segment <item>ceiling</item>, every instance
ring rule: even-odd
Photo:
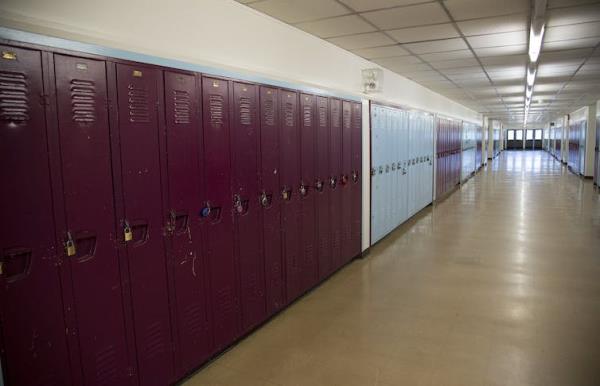
[[[523,125],[529,27],[531,4],[528,0],[236,0],[246,5],[330,42],[369,60],[490,117],[500,119],[508,125]],[[530,124],[540,124],[600,99],[600,1],[582,0],[549,0],[546,15],[546,30],[528,120]]]

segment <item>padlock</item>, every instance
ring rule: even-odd
[[[241,197],[239,195],[235,194],[234,196],[233,203],[235,209],[238,214],[244,213],[243,212],[243,206],[241,201]]]
[[[299,188],[299,193],[300,191],[301,196],[306,196],[307,192],[307,189],[305,185],[303,184],[301,184]]]
[[[285,187],[282,191],[282,199],[286,201],[290,199],[290,193],[288,189],[286,188]]]
[[[334,177],[330,177],[330,186],[332,189],[336,189],[335,188],[337,184],[336,178]]]
[[[263,191],[259,199],[260,202],[263,207],[267,207],[269,204],[269,200],[267,196],[266,192]]]
[[[124,241],[127,242],[132,241],[133,239],[133,234],[131,228],[128,223],[129,222],[125,221],[124,230]]]
[[[67,232],[67,240],[65,244],[66,255],[68,256],[72,256],[76,255],[76,248],[70,232]]]
[[[352,179],[354,183],[357,183],[358,181],[358,173],[357,171],[353,171],[352,174]]]

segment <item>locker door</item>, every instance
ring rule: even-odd
[[[265,293],[264,259],[262,249],[262,238],[259,211],[259,157],[258,86],[237,82],[233,84],[234,104],[231,139],[232,157],[234,218],[236,234],[236,253],[240,271],[240,288],[243,331],[247,331],[265,319],[266,312]]]
[[[342,265],[341,246],[342,228],[341,230],[342,192],[339,177],[342,173],[342,153],[342,104],[340,100],[331,98],[330,101],[330,159],[329,188],[331,192],[330,209],[329,220],[330,218],[330,227],[332,236],[331,241],[331,252],[334,271]]]
[[[301,213],[301,243],[303,256],[301,260],[303,264],[302,270],[303,278],[302,285],[303,291],[314,286],[318,281],[318,271],[316,243],[316,229],[315,225],[316,219],[316,197],[315,192],[312,186],[315,179],[316,157],[316,131],[317,125],[315,111],[316,113],[316,97],[308,94],[302,94],[300,98],[300,104],[302,113],[301,126],[301,179],[299,191],[302,206]]]
[[[352,223],[350,248],[350,252],[352,257],[358,256],[361,252],[362,216],[362,135],[362,103],[352,103],[352,110],[351,149],[351,166],[352,170],[351,183],[351,197],[352,214],[351,219]]]
[[[288,303],[292,301],[302,294],[302,265],[301,260],[302,256],[300,240],[300,224],[302,207],[299,190],[301,177],[300,172],[300,140],[298,120],[298,94],[292,91],[281,91],[280,96],[280,118],[281,122],[280,139],[281,179],[283,241],[286,288],[286,299]]]
[[[57,215],[59,232],[72,241],[76,250],[72,256],[65,257],[70,269],[73,292],[74,310],[77,316],[77,332],[84,383],[91,385],[127,384],[130,365],[127,354],[127,344],[118,252],[114,244],[116,228],[113,197],[113,179],[111,171],[110,144],[106,67],[105,62],[59,55],[54,55],[59,141],[60,147],[61,173],[63,182],[62,197],[64,212]]]
[[[261,189],[260,201],[262,208],[263,236],[263,246],[265,266],[266,300],[267,311],[270,316],[284,305],[284,294],[281,227],[281,201],[279,191],[280,187],[279,174],[279,124],[278,114],[279,110],[278,89],[266,87],[260,87],[260,127]]]
[[[383,176],[384,186],[384,197],[382,210],[385,217],[385,227],[383,236],[387,235],[393,228],[393,194],[392,190],[393,188],[391,174],[391,159],[393,151],[392,137],[393,139],[392,122],[393,118],[391,109],[387,108],[385,110],[386,114],[385,125],[385,134],[382,138],[384,142],[382,145],[385,149],[384,154],[385,157],[383,161],[384,165],[384,172]]]
[[[316,134],[316,176],[314,182],[314,186],[316,198],[317,257],[318,259],[319,279],[323,279],[331,273],[333,265],[330,252],[331,245],[330,240],[329,207],[330,195],[330,191],[328,187],[329,163],[329,111],[328,98],[322,97],[317,97],[317,122],[318,124]]]
[[[400,200],[401,202],[401,216],[402,222],[406,221],[409,217],[408,208],[408,202],[409,176],[408,172],[409,148],[409,113],[406,111],[401,111],[401,124],[399,136],[399,140],[401,144],[401,184]]]
[[[352,160],[351,156],[352,148],[352,102],[342,101],[342,133],[341,164],[341,172],[339,176],[340,181],[341,209],[340,218],[341,216],[341,264],[348,262],[354,257],[351,252],[352,211],[352,201],[350,180],[351,176]]]
[[[203,77],[202,82],[204,166],[203,175],[206,182],[204,190],[204,206],[200,212],[203,219],[203,230],[205,251],[207,259],[210,290],[207,295],[211,303],[213,331],[215,351],[219,351],[235,340],[239,335],[241,327],[241,314],[236,260],[234,254],[233,223],[233,206],[231,188],[230,125],[230,82],[218,78]]]
[[[121,175],[124,213],[122,219],[120,238],[124,237],[125,232],[131,232],[131,240],[126,242],[127,259],[129,264],[129,271],[140,384],[164,384],[172,380],[173,370],[173,363],[165,253],[163,234],[164,220],[161,182],[159,113],[158,109],[159,91],[162,81],[162,74],[158,70],[131,65],[117,64],[117,85],[119,113],[119,131],[121,154]]]
[[[379,173],[379,168],[378,159],[380,152],[378,147],[379,127],[380,115],[378,106],[371,104],[370,107],[370,116],[371,125],[370,130],[371,146],[371,150],[370,154],[371,158],[370,162],[371,166],[370,175],[371,188],[370,217],[370,231],[371,245],[375,243],[378,239],[379,227],[379,222],[380,224],[377,202],[379,198],[379,181],[378,177]]]
[[[38,51],[2,46],[3,56],[0,60],[0,158],[2,162],[1,177],[3,182],[1,203],[2,223],[0,235],[0,262],[2,269],[0,276],[0,314],[2,330],[1,347],[4,378],[8,385],[71,385],[71,381],[62,305],[60,280],[57,255],[53,252],[61,249],[55,240],[51,185],[49,167],[45,113],[41,98],[44,93],[42,73],[42,54]]]
[[[399,215],[400,209],[398,197],[399,193],[399,186],[398,175],[396,167],[399,148],[397,140],[399,136],[399,111],[395,108],[392,113],[391,132],[390,142],[392,150],[390,157],[391,172],[390,173],[391,190],[392,194],[391,201],[392,208],[391,212],[392,216],[392,229],[398,226],[400,223]]]
[[[205,257],[202,250],[201,231],[201,219],[198,214],[203,184],[201,164],[202,156],[202,134],[201,117],[199,113],[200,103],[199,80],[194,75],[174,72],[165,72],[165,113],[167,144],[168,193],[170,253],[169,260],[173,296],[171,302],[175,317],[177,378],[181,377],[208,358],[212,349],[212,338],[205,284],[208,280]]]

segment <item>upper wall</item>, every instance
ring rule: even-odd
[[[114,0],[92,1],[70,0],[2,0],[0,4],[0,24],[6,27],[31,32],[207,66],[232,70],[243,75],[267,77],[275,80],[321,88],[357,95],[361,93],[361,69],[379,66],[320,39],[231,0]],[[384,70],[384,91],[375,97],[380,100],[439,113],[468,121],[481,122],[480,114],[392,72]]]

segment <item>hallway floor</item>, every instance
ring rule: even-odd
[[[528,385],[561,386],[600,385],[600,197],[591,183],[574,176],[544,151],[513,151],[504,153],[443,202],[425,210],[375,246],[367,258],[355,261],[188,380],[185,386],[284,385],[310,386],[327,385],[351,386],[400,385]]]

